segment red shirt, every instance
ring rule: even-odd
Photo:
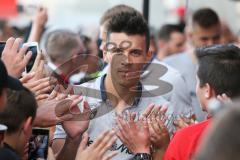
[[[192,155],[194,154],[203,134],[207,127],[210,121],[210,119],[204,121],[194,125],[192,125],[181,130],[176,133],[170,143],[166,151],[164,156],[164,160],[187,160],[191,159]]]

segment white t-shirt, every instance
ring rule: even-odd
[[[96,117],[91,120],[87,131],[89,136],[88,144],[90,144],[94,142],[99,135],[103,132],[107,130],[111,130],[115,125],[115,119],[116,117],[115,112],[113,108],[108,108],[107,110],[99,111],[102,113],[96,113]],[[90,107],[95,108],[100,103],[106,101],[106,93],[104,93],[104,76],[98,78],[92,81],[83,84],[79,86],[75,86],[74,90],[75,94],[82,93],[80,94],[84,95],[84,99],[90,103]],[[131,112],[136,112],[138,116],[139,115],[145,110],[150,103],[151,103],[162,105],[170,103],[161,96],[157,96],[143,97],[143,95],[150,95],[152,94],[147,92],[143,87],[142,90],[142,96],[136,99],[133,105],[134,106],[128,106],[130,107],[125,110],[129,110]],[[114,160],[128,160],[134,157],[133,156],[133,155],[127,148],[120,140],[117,140],[117,141],[111,148],[108,152],[114,151],[116,150],[120,153],[112,159]],[[63,129],[61,125],[57,125],[56,130],[54,134],[54,139],[62,138],[66,138],[66,134]],[[80,106],[82,105],[81,103]]]

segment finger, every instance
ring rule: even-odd
[[[73,86],[69,85],[68,85],[67,89],[62,89],[61,91],[62,93],[58,95],[57,99],[58,97],[58,99],[62,99],[66,98],[69,93],[70,93],[73,88]]]
[[[145,118],[141,120],[140,119],[141,125],[142,127],[143,125],[143,131],[144,133],[148,133],[149,132],[149,128],[148,123],[146,118]]]
[[[104,137],[106,137],[109,133],[110,131],[109,130],[104,132],[98,137],[97,137],[96,141],[92,144],[92,147],[95,148],[103,141]]]
[[[119,153],[117,152],[119,151],[113,151],[113,152],[103,158],[102,160],[110,160]]]
[[[48,155],[47,160],[56,160],[53,152],[51,147],[49,147],[48,150]]]
[[[113,130],[109,132],[103,139],[99,144],[96,149],[100,152],[101,155],[103,155],[108,149],[109,148],[111,147],[113,143],[117,140],[117,136],[116,138],[115,133]]]
[[[126,142],[128,142],[128,136],[129,132],[127,128],[126,130],[125,127],[124,128],[123,123],[121,119],[123,118],[119,119],[121,118],[117,118],[117,122],[118,132],[116,133],[117,135],[121,140],[121,141],[125,143]]]
[[[86,101],[84,101],[84,108],[83,112],[87,112],[92,110],[91,109],[88,102]],[[81,101],[83,98],[82,96],[79,97]]]
[[[88,140],[88,134],[85,132],[82,137],[82,140],[78,148],[78,151],[77,152],[79,153],[86,149]]]
[[[155,105],[152,103],[149,105],[148,105],[147,109],[142,113],[142,117],[148,117],[150,113],[151,113],[153,108],[154,108]]]
[[[46,99],[50,96],[47,94],[43,94],[36,96],[36,100],[39,101],[45,99]]]
[[[34,87],[33,88],[34,91],[38,91],[47,87],[51,86],[51,84],[48,77],[47,78],[41,79],[38,81],[35,82],[41,82],[39,83],[35,83],[36,86]]]
[[[161,134],[161,128],[160,128],[156,119],[157,118],[153,118],[152,121],[151,126],[156,134]]]
[[[35,60],[33,65],[32,70],[36,70],[38,67],[42,58],[42,54],[40,53],[38,53]]]
[[[57,84],[49,96],[48,99],[49,100],[56,98],[57,95],[60,88],[59,84],[58,86]]]
[[[132,113],[128,112],[130,113],[129,118],[130,116],[129,120],[130,122],[134,122],[134,121],[136,117],[136,113],[134,112]]]
[[[117,119],[118,124],[122,127],[121,128],[124,132],[128,132],[129,128],[128,124],[123,118],[119,116]]]
[[[44,60],[40,60],[39,66],[37,68],[37,72],[42,73],[44,69],[44,62],[45,64]]]
[[[153,117],[157,117],[160,112],[161,108],[161,106],[159,105],[155,105],[155,106],[149,116],[153,115],[151,116]]]
[[[21,42],[22,44],[22,39],[18,38],[14,41],[14,42],[11,49],[13,52],[13,53],[17,53],[17,52],[20,47]],[[16,56],[17,56],[17,55],[16,54]]]
[[[70,121],[74,118],[73,114],[66,113],[65,115],[64,113],[64,115],[60,117],[56,117],[57,120],[56,121],[57,123],[61,123],[65,121]]]
[[[30,80],[35,76],[35,72],[31,72],[27,74],[26,74],[20,79],[21,83],[26,83]]]
[[[55,113],[57,117],[61,117],[67,113],[69,113],[69,109],[71,104],[72,104],[72,100],[67,99],[63,99],[65,100],[61,100],[54,103],[56,104],[52,104],[56,106],[55,109]]]
[[[13,45],[15,41],[15,38],[12,37],[10,38],[6,41],[6,44],[3,51],[3,54],[8,53],[8,54],[12,52],[9,52]]]
[[[21,65],[22,65],[23,68],[26,67],[31,58],[32,54],[32,51],[28,51],[26,55],[24,57]]]
[[[49,85],[51,86],[48,86],[38,91],[36,91],[36,95],[45,94],[49,93],[54,89],[54,85]]]
[[[70,107],[70,112],[74,114],[80,114],[81,113],[80,109],[78,105],[82,100],[82,96],[80,96],[74,95],[78,98],[72,99],[71,98],[72,102],[72,103]],[[84,103],[84,109],[86,107],[86,103]],[[88,120],[90,119],[85,119]]]
[[[167,112],[168,108],[168,106],[167,105],[163,105],[160,111],[163,115],[164,114]]]

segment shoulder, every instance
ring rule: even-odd
[[[197,146],[201,137],[203,132],[204,132],[210,121],[211,120],[207,120],[197,124],[187,127],[181,130],[176,133],[171,141],[165,154],[164,158],[167,159],[170,157],[174,157],[180,159],[188,159],[194,153]]]
[[[20,158],[16,153],[5,147],[2,147],[0,150],[0,159],[9,160],[20,160]]]
[[[167,57],[162,60],[163,62],[168,63],[169,63],[173,62],[174,64],[174,61],[181,59],[186,59],[187,55],[185,52],[180,53],[176,54],[175,54]]]

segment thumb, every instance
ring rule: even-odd
[[[53,152],[51,148],[49,146],[48,151],[48,155],[47,160],[56,160]]]
[[[86,101],[84,101],[84,108],[83,112],[87,112],[91,111],[91,109],[88,102]]]

